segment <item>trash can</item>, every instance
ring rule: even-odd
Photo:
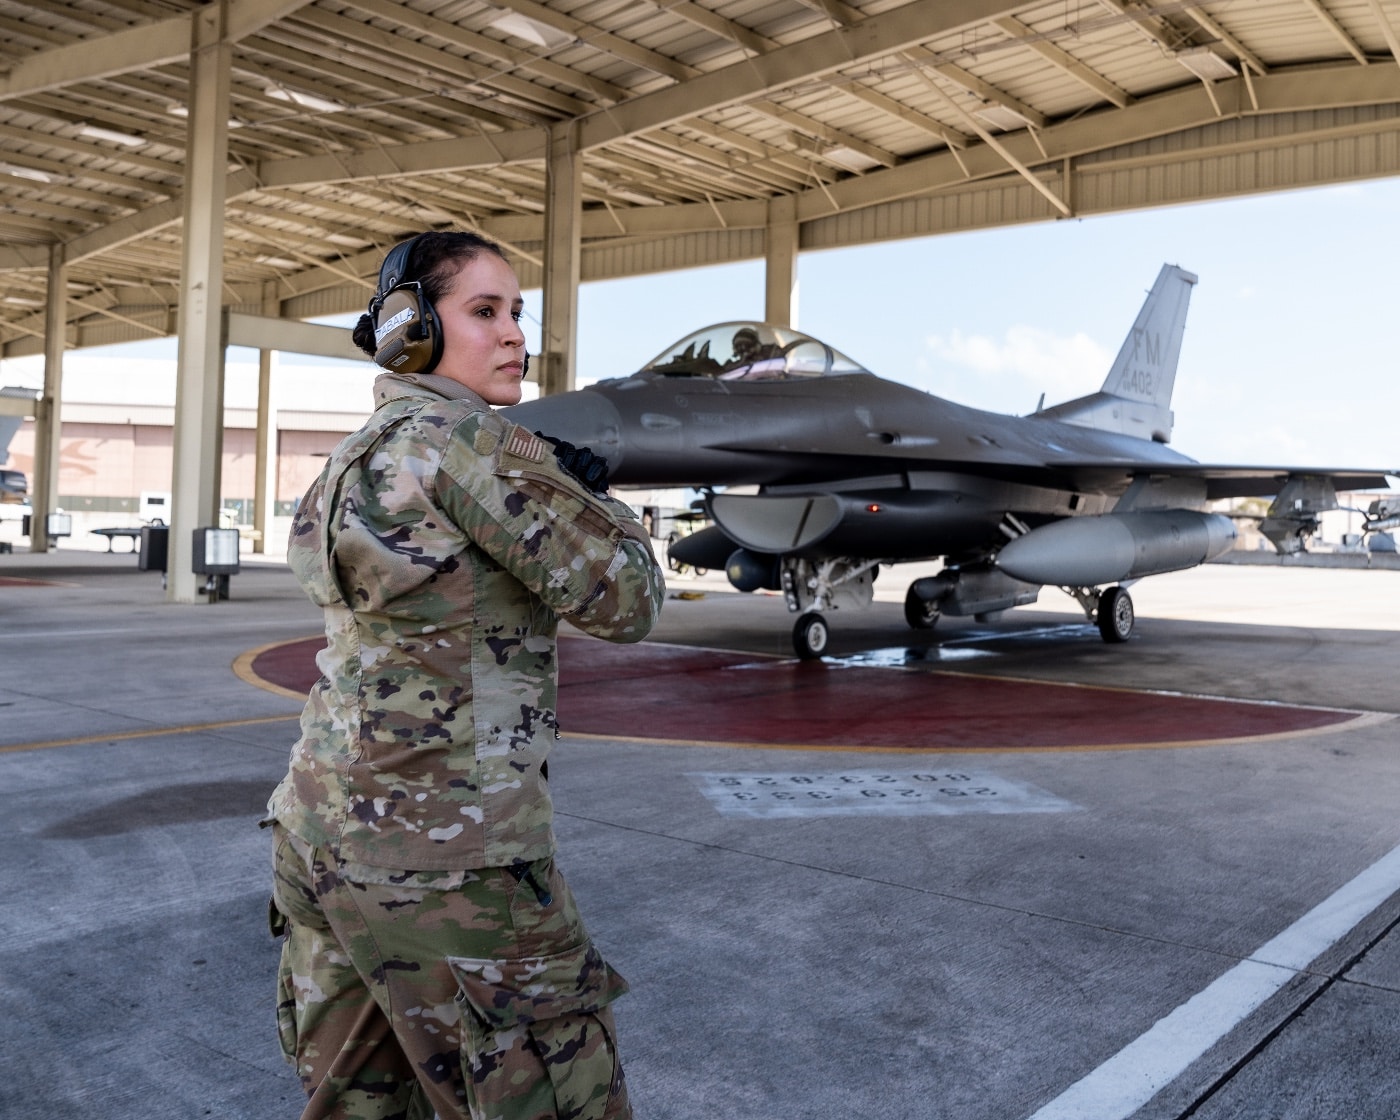
[[[169,530],[168,526],[147,525],[142,527],[141,532],[140,553],[138,557],[138,569],[144,571],[159,571],[163,573],[167,571],[167,561]]]

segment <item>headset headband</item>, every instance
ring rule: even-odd
[[[377,289],[371,301],[369,310],[372,317],[376,318],[386,296],[404,280],[412,250],[422,235],[418,235],[394,246],[386,256],[381,267]]]

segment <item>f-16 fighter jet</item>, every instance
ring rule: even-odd
[[[1018,417],[973,409],[877,376],[814,337],[768,323],[734,322],[707,327],[670,346],[637,373],[503,410],[524,426],[604,455],[615,486],[701,487],[712,525],[675,543],[671,559],[700,568],[724,568],[735,588],[781,590],[797,619],[792,638],[799,657],[819,657],[828,645],[831,610],[869,605],[879,565],[943,559],[941,572],[913,581],[905,599],[905,617],[913,628],[931,628],[942,614],[990,620],[1009,608],[1034,602],[1043,586],[1056,586],[1075,598],[1108,643],[1126,642],[1134,628],[1134,609],[1127,587],[1141,577],[1198,566],[1231,548],[1237,536],[1233,518],[1207,508],[1213,500],[1272,495],[1261,530],[1281,554],[1299,552],[1341,490],[1385,489],[1400,471],[1204,465],[1168,448],[1174,420],[1170,405],[1194,274],[1168,264],[1162,269],[1099,392]],[[1368,531],[1400,524],[1400,503],[1377,499],[1365,527]]]

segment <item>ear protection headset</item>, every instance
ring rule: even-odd
[[[376,292],[367,309],[374,328],[376,349],[372,360],[382,368],[405,373],[430,373],[442,358],[444,340],[439,320],[419,281],[405,279],[412,252],[421,235],[395,245],[387,255],[382,265]],[[522,350],[522,377],[529,370],[529,355]]]
[[[419,237],[397,244],[388,254],[382,265],[376,292],[369,305],[368,312],[374,327],[376,348],[373,361],[382,368],[404,373],[428,373],[435,367],[442,357],[443,337],[437,316],[419,281],[405,279],[409,260]]]

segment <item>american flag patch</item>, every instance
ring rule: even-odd
[[[533,462],[543,461],[549,446],[540,438],[522,427],[516,426],[513,430],[505,448],[506,454]]]

